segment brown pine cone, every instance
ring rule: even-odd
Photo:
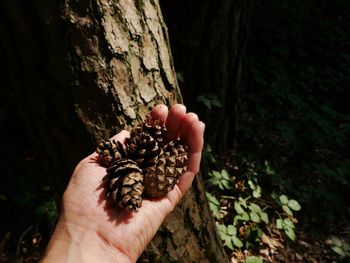
[[[166,138],[166,128],[161,120],[155,120],[148,118],[138,126],[132,129],[130,133],[130,138],[126,138],[125,145],[119,142],[111,141],[102,141],[98,146],[96,151],[101,158],[103,165],[107,167],[107,174],[104,179],[107,196],[109,196],[118,203],[120,207],[135,211],[141,207],[143,194],[149,197],[160,197],[166,194],[173,189],[181,174],[185,173],[187,162],[187,147],[182,141],[178,140],[168,142]]]
[[[109,167],[115,160],[122,158],[126,158],[127,156],[126,148],[123,144],[118,141],[112,140],[107,140],[99,143],[98,148],[97,146],[96,153],[100,156],[102,165],[105,167]]]
[[[113,200],[117,202],[120,207],[130,209],[128,210],[137,211],[141,207],[142,203],[142,195],[144,190],[143,181],[143,177],[142,170],[138,166],[136,162],[132,160],[123,158],[115,161],[113,163],[107,170],[107,174],[104,180],[107,193],[107,197],[111,196]]]
[[[128,158],[135,160],[141,168],[144,168],[153,165],[157,162],[159,156],[161,155],[162,151],[158,146],[157,142],[155,140],[152,136],[145,132],[138,132],[131,137],[126,140],[127,147],[128,151]]]
[[[166,137],[167,130],[161,119],[153,120],[152,118],[148,118],[143,122],[142,126],[142,130],[147,133],[151,135],[156,141],[157,142],[159,147],[163,147],[166,143],[167,142]]]
[[[156,164],[144,169],[144,177],[145,195],[149,197],[159,197],[164,195],[171,191],[177,183],[180,176],[182,174],[186,171],[187,159],[187,151],[186,146],[179,141],[174,142],[170,141],[164,148],[164,152],[158,160]]]

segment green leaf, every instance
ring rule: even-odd
[[[290,199],[288,202],[288,206],[293,210],[295,211],[299,211],[301,208],[300,204],[295,200],[294,199]]]
[[[209,203],[209,207],[213,214],[215,218],[220,219],[222,218],[222,216],[220,212],[219,207],[214,204],[210,202]]]
[[[223,244],[225,245],[232,250],[233,250],[233,245],[231,236],[226,236],[224,239],[225,243]]]
[[[204,152],[207,153],[212,153],[213,151],[210,144],[206,143],[204,147]]]
[[[350,245],[347,243],[343,243],[343,250],[347,252],[350,252]]]
[[[295,241],[296,236],[295,235],[294,229],[289,227],[285,227],[284,230],[284,231],[289,238],[293,241]]]
[[[206,191],[206,196],[209,202],[209,207],[213,214],[215,218],[220,219],[222,218],[222,216],[220,212],[220,204],[216,197],[207,192]]]
[[[195,99],[198,101],[204,103],[209,110],[213,107],[211,106],[215,106],[219,108],[223,107],[222,106],[222,103],[218,100],[216,95],[210,94],[204,94],[199,96]]]
[[[215,164],[217,161],[215,157],[213,156],[215,155],[209,154],[208,159],[209,157],[209,161]]]
[[[264,162],[265,169],[264,170],[267,175],[273,175],[275,173],[270,164],[266,159]]]
[[[273,191],[271,195],[272,199],[275,199],[273,200],[277,201],[278,197],[276,193],[274,192]]]
[[[227,228],[227,234],[232,236],[235,235],[236,235],[237,231],[236,227],[235,227],[232,225],[228,225]]]
[[[222,103],[216,98],[212,100],[212,105],[217,106],[215,107],[221,108],[222,107]]]
[[[207,192],[206,191],[206,196],[209,202],[210,202],[214,204],[219,206],[220,204],[218,200],[217,201],[216,197]]]
[[[262,237],[263,231],[262,232],[261,228],[258,227],[256,230],[257,230],[257,235],[259,239]]]
[[[268,214],[264,212],[263,211],[260,215],[262,221],[266,223],[267,225],[269,222]]]
[[[248,206],[250,210],[255,212],[259,214],[262,212],[261,207],[256,204],[252,203]]]
[[[253,181],[249,180],[248,179],[248,184],[251,189],[251,190],[255,190],[256,188],[256,187]]]
[[[217,227],[220,233],[226,234],[227,233],[227,229],[225,225],[223,224],[218,224]]]
[[[224,180],[222,180],[222,185],[227,189],[229,190],[234,188],[233,187],[230,181]]]
[[[261,187],[258,185],[257,185],[255,190],[253,192],[253,197],[258,198],[262,197],[261,196]]]
[[[245,263],[263,263],[263,259],[259,257],[253,256],[249,256],[245,259]]]
[[[281,204],[286,205],[288,204],[288,200],[289,201],[287,196],[285,195],[281,195],[280,197],[279,195],[279,199],[281,203]]]
[[[233,245],[239,248],[243,247],[243,243],[242,242],[238,237],[234,236],[232,236],[232,241]]]
[[[217,186],[218,185],[219,185],[221,180],[215,177],[211,177],[209,180],[210,184],[211,182],[212,184]]]
[[[290,228],[294,229],[295,227],[294,223],[288,218],[286,218],[283,220],[283,224],[289,227]]]
[[[278,229],[282,229],[283,227],[283,220],[280,218],[276,220],[276,226]]]
[[[244,213],[240,215],[236,215],[234,218],[233,222],[236,223],[239,221],[249,221],[250,218],[247,212],[244,212]]]
[[[183,82],[184,80],[183,72],[177,71],[176,74],[176,78],[180,81],[178,82]]]
[[[282,205],[282,208],[288,215],[293,216],[293,213],[287,205]]]
[[[331,247],[332,250],[338,254],[343,257],[347,256],[346,255],[345,251],[341,248],[337,246],[335,246]]]
[[[217,162],[213,153],[213,151],[210,145],[210,144],[205,143],[207,144],[204,145],[203,155],[206,159],[207,158],[210,162],[215,163]],[[210,175],[212,175],[211,173]]]
[[[244,221],[248,221],[249,220],[249,216],[247,212],[245,212],[241,215],[243,220]]]
[[[333,241],[334,245],[338,247],[342,247],[343,245],[342,241],[336,236],[332,236],[331,239]]]
[[[230,181],[231,179],[229,174],[224,168],[221,172],[221,174],[222,178],[223,178]]]
[[[241,197],[239,197],[239,203],[245,208],[247,208],[246,200]]]
[[[242,215],[236,215],[233,220],[234,224],[237,224],[238,221],[246,221],[244,220],[243,219]]]
[[[214,176],[219,179],[223,178],[222,177],[220,172],[213,170],[212,172],[213,176]]]
[[[202,101],[209,110],[211,110],[211,101],[206,99],[203,99]]]
[[[209,206],[211,211],[214,212],[219,212],[219,210],[218,206],[210,202],[209,201]]]
[[[253,222],[259,223],[260,222],[260,218],[258,214],[256,212],[252,211],[250,213],[250,217]]]
[[[241,206],[239,202],[235,201],[234,204],[234,208],[238,215],[239,214],[243,214],[245,212],[243,208]]]

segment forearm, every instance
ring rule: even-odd
[[[94,231],[87,230],[79,225],[71,224],[64,224],[59,222],[49,243],[45,253],[42,259],[42,263],[51,262],[115,262],[128,263],[132,262],[129,257],[112,247],[100,238],[98,234]]]

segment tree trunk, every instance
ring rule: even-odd
[[[15,0],[1,2],[1,60],[6,66],[14,90],[32,138],[34,147],[47,176],[51,179],[51,185],[58,198],[63,193],[73,169],[79,160],[93,151],[98,140],[111,136],[121,129],[126,129],[145,117],[153,106],[159,103],[171,104],[182,101],[175,75],[166,27],[163,20],[158,1],[128,1],[86,0],[78,1],[68,0],[60,2],[53,0],[28,1]],[[197,262],[227,262],[226,257],[205,198],[205,191],[202,180],[197,177],[191,190],[176,209],[167,219],[145,254],[140,260],[151,259],[157,261]]]
[[[175,1],[168,1],[161,6],[170,32],[172,48],[175,59],[175,63],[185,101],[189,105],[191,110],[198,112],[201,118],[206,120],[206,139],[208,143],[215,147],[217,152],[222,152],[228,149],[235,149],[237,113],[240,83],[248,32],[250,13],[254,0],[222,0],[212,1],[208,0],[194,1],[179,0]]]

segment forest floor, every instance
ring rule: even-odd
[[[270,235],[265,237],[262,241],[258,254],[266,262],[309,262],[313,263],[332,262],[348,262],[347,259],[343,258],[331,249],[333,243],[330,239],[330,232],[339,236],[350,237],[350,222],[344,219],[336,225],[330,226],[330,229],[325,233],[311,223],[307,222],[307,218],[302,218],[298,225],[297,236],[296,242],[288,241],[285,236],[275,229],[271,231]],[[9,207],[4,211],[2,206],[2,214],[10,215],[14,216],[6,219],[2,217],[0,222],[2,227],[1,231],[0,248],[0,262],[38,262],[44,251],[50,236],[51,228],[50,224],[41,222],[43,220],[28,222],[25,217],[15,215],[14,209]],[[250,253],[248,251],[236,250],[230,255],[232,256],[231,263],[244,262],[245,257]]]
[[[330,262],[335,263],[348,262],[349,258],[340,255],[333,250],[335,244],[332,237],[336,236],[339,237],[348,244],[350,243],[350,216],[340,215],[338,219],[330,222],[323,218],[322,208],[316,218],[309,215],[301,214],[297,216],[296,240],[292,241],[280,230],[272,223],[267,227],[266,231],[261,238],[259,244],[256,248],[249,250],[236,249],[231,251],[226,248],[228,254],[231,255],[231,263],[244,263],[248,256],[254,255],[260,257],[265,262],[299,262],[322,263]],[[312,185],[307,186],[312,188]],[[343,209],[349,209],[350,207],[346,208]]]
[[[23,184],[18,182],[34,182],[37,180],[33,162],[35,162],[29,151],[25,150],[22,154],[17,151],[18,156],[25,156],[20,165],[8,166],[9,162],[6,158],[1,158],[1,163],[2,167],[8,167],[6,170],[7,176],[3,173],[2,183],[8,190],[2,188],[0,204],[2,213],[0,219],[1,230],[0,235],[0,262],[38,262],[44,251],[51,234],[53,218],[49,219],[49,214],[57,211],[49,211],[56,209],[46,205],[51,198],[48,190],[41,187],[36,187],[23,189],[30,184]],[[330,238],[330,232],[335,235],[349,238],[350,230],[350,221],[344,217],[335,224],[327,224],[328,231],[324,230],[324,226],[321,227],[310,221],[308,217],[301,216],[297,218],[299,220],[296,233],[297,238],[295,242],[291,242],[282,232],[271,225],[266,236],[262,238],[259,247],[254,254],[259,256],[264,259],[264,262],[310,262],[314,263],[329,262],[348,262],[341,257],[331,249],[333,244]],[[242,262],[250,252],[250,250],[242,250],[227,251],[232,257],[231,262]],[[14,138],[10,138],[12,142],[22,143]]]

